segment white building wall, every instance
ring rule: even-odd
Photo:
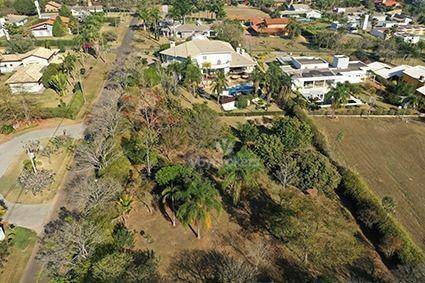
[[[9,73],[15,71],[22,63],[19,61],[14,61],[12,62],[0,62],[0,73]]]
[[[10,89],[12,94],[23,93],[40,93],[44,90],[44,86],[40,83],[39,83],[33,82],[35,83],[25,83],[13,84],[9,84]]]
[[[52,37],[53,35],[52,30],[52,26],[49,25],[45,27],[47,28],[41,29],[36,29],[32,30],[32,33],[34,37]]]
[[[211,69],[226,69],[230,68],[231,57],[231,53],[224,53],[220,54],[203,54],[199,55],[194,58],[198,64],[200,68],[206,63],[210,63],[211,65]]]

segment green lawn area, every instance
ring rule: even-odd
[[[31,255],[32,251],[37,239],[37,235],[32,231],[25,228],[20,227],[16,227],[12,230],[6,230],[6,233],[10,233],[13,234],[12,239],[12,243],[11,254],[9,255],[7,263],[1,271],[0,276],[0,282],[19,282],[22,276],[25,269],[27,263]]]

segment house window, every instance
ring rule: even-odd
[[[221,60],[217,60],[217,65],[221,65],[222,64]]]
[[[206,60],[207,58],[207,56],[203,56],[203,60]]]

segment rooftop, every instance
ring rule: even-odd
[[[324,59],[320,58],[306,57],[296,57],[293,59],[297,61],[301,64],[305,65],[312,64],[316,64],[327,63]]]
[[[22,21],[28,18],[28,16],[24,15],[8,14],[6,17],[7,21],[11,23],[17,23]]]
[[[59,49],[48,49],[43,47],[39,47],[37,48],[22,54],[6,54],[0,55],[0,61],[2,62],[19,61],[24,59],[30,56],[36,56],[45,59],[50,59],[51,57],[59,52]]]
[[[229,43],[222,41],[217,40],[201,39],[194,39],[183,43],[174,47],[172,47],[161,52],[160,53],[164,55],[179,57],[185,58],[199,56],[197,55],[208,53],[229,53],[234,52],[233,47]]]
[[[419,66],[410,67],[404,70],[403,73],[411,77],[421,81],[421,82],[425,82],[425,66],[423,66],[417,65]]]
[[[37,64],[29,64],[29,65],[21,67],[4,83],[8,84],[25,83],[30,83],[39,82],[42,76],[42,70],[44,66]]]

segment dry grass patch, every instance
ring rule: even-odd
[[[227,18],[232,19],[236,19],[240,20],[241,19],[245,19],[247,20],[253,18],[270,18],[270,16],[266,13],[258,9],[246,6],[240,5],[236,7],[234,6],[227,6],[225,9],[227,17]]]
[[[396,215],[411,234],[418,245],[424,248],[425,224],[425,197],[424,193],[425,175],[425,124],[418,121],[408,120],[402,120],[394,118],[385,119],[375,118],[370,119],[346,118],[341,117],[334,120],[326,118],[315,118],[315,120],[327,136],[336,159],[344,165],[349,167],[360,173],[364,177],[371,188],[379,197],[390,196],[396,201]]]

